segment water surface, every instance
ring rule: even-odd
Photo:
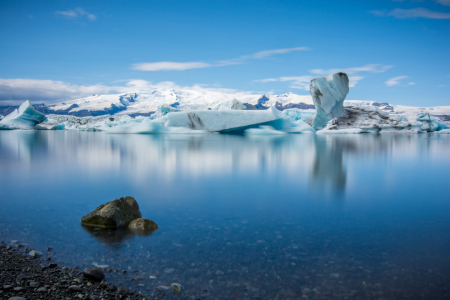
[[[450,153],[450,137],[430,134],[414,135],[376,134],[335,136],[297,135],[252,138],[243,136],[211,134],[187,135],[127,135],[66,131],[1,131],[0,136],[0,240],[17,239],[44,252],[49,245],[55,249],[53,260],[69,266],[103,265],[113,269],[129,271],[125,274],[106,273],[109,280],[153,294],[155,288],[177,282],[185,286],[181,298],[225,299],[320,299],[447,299],[450,295]],[[128,194],[138,200],[143,216],[156,222],[161,228],[149,236],[130,235],[124,232],[105,233],[86,230],[80,224],[80,218],[101,204]],[[144,281],[129,281],[138,275],[142,276]],[[168,291],[165,298],[175,297]]]

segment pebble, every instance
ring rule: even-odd
[[[37,250],[33,250],[29,252],[29,255],[33,257],[41,257],[43,255],[42,252],[36,251]]]
[[[17,276],[16,281],[21,281],[29,278],[29,277],[23,274],[19,274],[21,275]]]
[[[151,295],[146,295],[142,292],[138,292],[126,289],[119,289],[113,285],[104,281],[94,281],[81,275],[78,268],[72,268],[47,265],[43,267],[43,260],[38,258],[34,259],[29,255],[31,251],[37,251],[28,248],[23,252],[13,248],[7,252],[7,246],[4,242],[0,241],[0,300],[27,300],[38,299],[43,300],[50,299],[60,300],[67,299],[101,300],[124,299],[134,300],[151,299]],[[10,283],[14,282],[19,282],[15,286]],[[117,298],[115,294],[117,293],[121,295]]]
[[[82,290],[79,286],[73,285],[68,287],[68,291],[75,292],[81,292]]]
[[[172,283],[171,286],[173,292],[176,293],[181,293],[182,291],[182,285],[178,283]]]
[[[83,276],[85,276],[87,278],[100,281],[105,278],[105,276],[101,268],[88,268],[83,271]]]

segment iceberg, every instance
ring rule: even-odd
[[[246,110],[247,108],[243,103],[235,98],[232,100],[223,102],[214,107],[213,110],[225,110],[229,109],[238,110]]]
[[[450,129],[450,127],[447,125],[441,120],[437,118],[432,116],[428,113],[422,112],[417,115],[416,120],[422,122],[421,129],[423,131],[431,132],[444,130],[445,129]]]
[[[305,120],[309,118],[313,117],[316,115],[316,111],[311,109],[304,110],[302,109],[293,108],[291,109],[284,109],[282,113],[288,116],[294,120],[294,121],[301,120]]]
[[[0,129],[34,129],[35,125],[36,125],[42,122],[46,119],[45,115],[35,110],[32,106],[29,100],[22,103],[18,109],[16,109],[0,121]]]
[[[316,114],[313,121],[313,125],[314,129],[320,129],[324,128],[329,120],[346,116],[346,112],[343,105],[344,104],[344,100],[349,91],[349,80],[347,74],[340,72],[324,77],[313,79],[310,86],[310,91],[316,110]]]
[[[161,104],[163,105],[159,105],[156,112],[152,115],[151,115],[150,119],[157,119],[162,117],[166,115],[171,112],[175,112],[178,110],[166,104]]]
[[[450,129],[442,129],[442,130],[435,132],[437,134],[450,134]]]
[[[65,124],[63,123],[59,123],[58,121],[50,119],[47,119],[47,120],[43,122],[36,125],[35,126],[34,128],[37,130],[64,130],[65,126]]]
[[[245,134],[248,135],[286,135],[287,133],[283,131],[276,130],[271,126],[266,126],[259,126],[259,128],[250,128],[246,130],[245,129]]]
[[[203,110],[184,112],[173,112],[166,115],[167,120],[164,127],[182,127],[197,130],[206,130],[212,132],[220,132],[243,131],[251,127],[256,127],[262,125],[268,125],[266,123],[281,119],[282,117],[278,110],[271,106],[269,109],[265,110],[220,110],[216,111],[210,110]]]

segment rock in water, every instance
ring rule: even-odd
[[[133,231],[139,234],[147,234],[151,233],[157,229],[158,229],[158,225],[151,220],[142,218],[139,218],[134,220],[129,224],[128,228]]]
[[[173,292],[178,294],[181,293],[183,288],[181,284],[176,283],[172,283],[171,286]]]
[[[29,254],[30,256],[38,258],[42,256],[43,255],[42,252],[36,251],[37,250],[33,250],[29,252]]]
[[[326,126],[327,122],[335,118],[338,118],[346,116],[346,112],[343,106],[344,100],[349,91],[349,80],[347,74],[343,73],[336,73],[331,75],[314,79],[311,81],[310,90],[316,110],[316,114],[313,121],[313,125],[314,129],[321,129]]]
[[[105,276],[101,268],[88,268],[83,271],[83,276],[90,279],[101,281]]]
[[[100,206],[95,210],[87,215],[81,218],[81,222],[83,225],[107,228],[114,228],[128,226],[129,223],[135,219],[140,218],[142,216],[138,205],[136,201],[133,197],[122,197],[107,203]]]

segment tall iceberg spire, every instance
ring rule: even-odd
[[[313,127],[316,129],[320,129],[324,128],[329,120],[346,116],[346,112],[343,106],[344,100],[349,91],[349,80],[347,74],[340,72],[324,77],[316,78],[311,81],[310,90],[316,110],[316,114],[313,121]]]

